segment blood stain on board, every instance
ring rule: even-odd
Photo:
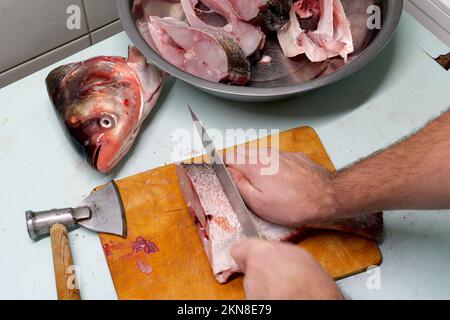
[[[147,254],[152,254],[156,253],[160,250],[159,249],[155,243],[149,240],[147,240],[142,237],[138,237],[132,244],[132,249],[134,254],[141,252],[143,252]]]
[[[151,275],[153,271],[153,268],[148,264],[147,264],[139,259],[137,261],[137,265],[140,271],[145,274],[147,275]]]
[[[124,244],[119,243],[115,243],[111,241],[102,245],[106,257],[112,256],[114,254],[114,250],[119,250],[124,248],[125,247]]]
[[[113,254],[113,253],[109,244],[108,243],[104,243],[106,244],[103,244],[103,250],[106,257],[112,256]]]
[[[159,249],[155,243],[142,237],[138,237],[133,243],[132,241],[132,247],[133,255],[137,255],[138,253],[153,254],[159,252]],[[147,275],[151,275],[153,272],[153,268],[147,263],[146,263],[139,258],[137,258],[136,261],[137,266],[140,271],[141,272]]]
[[[134,260],[136,264],[139,271],[146,275],[150,275],[153,273],[153,269],[151,265],[142,260],[142,255],[150,255],[159,252],[159,249],[155,243],[142,237],[138,237],[136,240],[131,242],[131,251],[118,257],[118,259],[123,260]],[[102,246],[106,257],[114,256],[115,250],[130,249],[130,244],[120,243],[116,243],[112,241],[103,244]]]

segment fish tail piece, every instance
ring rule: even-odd
[[[336,220],[330,223],[324,224],[316,224],[308,227],[316,229],[334,230],[352,234],[365,238],[369,240],[380,242],[383,239],[384,227],[383,213],[376,213],[374,214],[367,214],[359,217],[353,218],[342,219]]]
[[[384,224],[383,213],[376,213],[374,214],[369,214],[365,215],[358,219],[354,220],[355,227],[359,227],[361,232],[360,235],[370,240],[381,242],[384,234]]]

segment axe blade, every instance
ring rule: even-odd
[[[116,235],[123,237],[126,237],[126,222],[124,206],[117,186],[115,182],[112,181],[100,189],[91,193],[80,205],[89,207],[91,211],[91,215],[90,219],[78,222],[78,224],[90,230],[100,233],[104,233]]]

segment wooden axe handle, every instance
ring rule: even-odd
[[[73,261],[66,225],[57,224],[51,227],[50,232],[52,247],[55,277],[58,297],[59,300],[81,300],[79,291],[77,287],[75,268]]]

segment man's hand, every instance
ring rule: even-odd
[[[272,175],[263,175],[266,169],[264,156],[267,150],[260,150],[237,148],[237,158],[233,153],[225,155],[226,162],[241,194],[247,204],[256,214],[274,223],[294,227],[299,227],[341,218],[349,218],[373,212],[413,209],[412,210],[450,209],[450,110],[415,135],[383,151],[333,175],[301,153],[279,153],[279,169]],[[269,154],[269,158],[277,158]]]
[[[315,163],[302,153],[286,153],[280,152],[279,159],[279,168],[274,175],[262,175],[262,169],[266,166],[262,165],[260,150],[251,149],[237,150],[242,154],[227,154],[225,158],[230,172],[245,202],[250,209],[263,218],[274,223],[294,227],[300,227],[306,224],[320,222],[329,219],[335,212],[335,203],[332,191],[331,174],[323,167]],[[278,152],[273,149],[268,152]]]
[[[275,243],[257,240],[247,240],[234,248],[231,253],[233,257],[239,266],[241,272],[245,273],[244,286],[247,299],[254,300],[323,300],[325,299],[336,300],[344,299],[333,279],[326,273],[314,258],[304,250],[293,245],[281,243]]]

